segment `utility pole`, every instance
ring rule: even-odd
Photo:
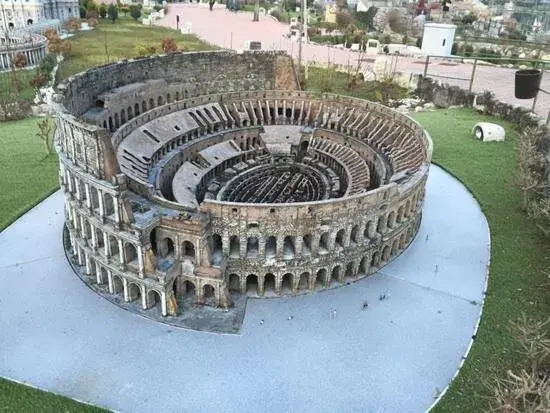
[[[304,35],[307,35],[307,10],[306,12],[307,4],[307,0],[301,0],[302,20],[300,27],[299,37],[298,60],[298,74],[300,75],[301,71],[302,59],[302,47],[303,39]]]
[[[260,7],[259,0],[256,0],[255,5],[253,19],[252,21],[254,22],[258,22],[259,20],[259,9]]]

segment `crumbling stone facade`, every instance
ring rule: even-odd
[[[248,53],[211,52],[178,54],[128,61],[91,70],[70,79],[60,87],[64,109],[58,115],[56,137],[60,161],[60,181],[66,196],[66,221],[70,242],[69,255],[83,268],[90,283],[102,284],[112,294],[122,294],[124,301],[140,300],[143,310],[159,305],[164,316],[177,314],[185,297],[191,296],[197,303],[225,307],[231,306],[233,294],[247,294],[262,297],[297,293],[331,287],[372,274],[405,249],[418,229],[432,148],[430,136],[413,120],[381,105],[359,99],[332,95],[317,96],[297,90],[295,76],[280,68],[293,68],[289,57],[279,53],[252,52]],[[269,90],[278,85],[285,85],[288,90]]]

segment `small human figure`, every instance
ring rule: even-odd
[[[291,315],[289,317],[288,315],[288,320],[291,320],[295,317]]]
[[[262,318],[260,321],[260,325],[263,325],[264,324],[264,320]]]
[[[367,309],[369,305],[367,301],[364,301],[362,305],[362,309],[365,310]]]

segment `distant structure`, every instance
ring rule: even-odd
[[[78,0],[0,0],[0,32],[7,30],[17,29],[28,25],[32,25],[44,20],[58,19],[62,21],[66,20],[72,17],[79,18],[79,5]]]

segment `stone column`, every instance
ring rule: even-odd
[[[97,249],[97,245],[98,245],[97,241],[97,237],[96,230],[94,226],[91,226],[92,243],[92,247],[94,250],[95,252]]]
[[[109,258],[111,254],[110,255],[111,249],[110,242],[108,234],[105,232],[103,232],[104,246],[104,252],[106,257]]]
[[[124,253],[123,245],[122,240],[118,239],[117,242],[118,242],[119,252],[119,256],[120,264],[123,265],[125,264]]]
[[[85,187],[86,203],[87,207],[91,210],[92,208],[90,192],[90,188],[88,183],[84,183]]]
[[[284,236],[277,236],[276,241],[276,258],[279,259],[283,258],[284,248]]]
[[[241,259],[245,258],[247,254],[247,238],[245,237],[240,237],[239,240],[240,245],[239,246],[240,248],[239,255]]]
[[[296,236],[295,239],[295,246],[294,244],[295,250],[295,256],[298,257],[302,256],[303,244],[303,237],[301,236]]]
[[[139,267],[139,276],[142,278],[144,278],[144,270],[143,255],[143,250],[141,245],[138,245],[137,250],[138,259]]]
[[[265,246],[266,242],[265,237],[258,237],[258,259],[265,260]]]
[[[113,197],[114,209],[115,221],[118,226],[120,223],[120,218],[119,205],[119,201],[117,197]]]

